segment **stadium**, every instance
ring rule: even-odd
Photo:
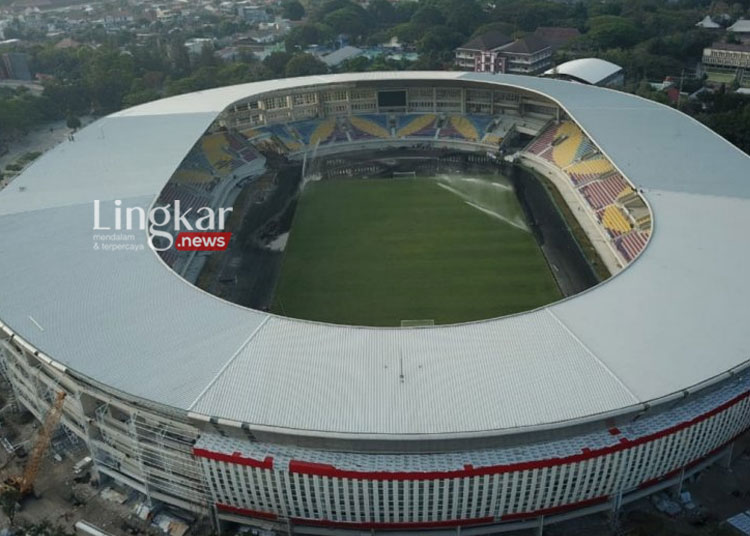
[[[16,401],[42,420],[59,391],[66,393],[61,424],[88,446],[97,480],[111,479],[155,501],[209,517],[217,528],[233,522],[288,533],[315,534],[407,531],[488,534],[543,526],[582,515],[610,511],[653,492],[674,486],[731,452],[733,442],[750,427],[750,335],[746,329],[750,296],[743,272],[750,259],[745,237],[750,221],[750,158],[699,123],[673,109],[624,93],[562,80],[459,72],[400,72],[329,75],[262,82],[192,93],[141,105],[100,119],[39,159],[0,194],[0,355]],[[131,210],[182,203],[187,207],[245,206],[249,215],[260,213],[284,187],[301,193],[295,214],[255,225],[271,243],[291,226],[274,293],[254,293],[249,306],[200,281],[209,268],[220,283],[236,264],[213,266],[215,256],[149,247],[149,229],[122,232],[133,236],[98,237],[96,228],[120,229],[111,210],[94,215],[94,201]],[[424,240],[435,247],[403,268],[395,256],[388,299],[375,300],[378,273],[365,270],[366,279],[329,301],[315,302],[330,288],[314,281],[349,281],[358,257],[394,244],[378,239],[389,232],[408,242],[409,252]],[[524,195],[535,184],[545,185],[567,212],[563,224],[586,239],[575,255],[600,263],[584,277],[561,275],[571,255],[553,253],[556,241]],[[431,273],[437,258],[461,246],[460,270],[482,269],[462,279]],[[384,307],[424,279],[433,286],[401,302],[403,307],[435,292],[437,305],[400,312]],[[361,318],[335,305],[351,294],[369,315]],[[399,216],[396,227],[369,226],[385,209]],[[475,195],[468,183],[518,196]],[[332,228],[352,243],[325,245]],[[125,240],[127,247],[103,247],[99,241]],[[331,271],[320,253],[346,269]],[[361,232],[374,239],[361,248]],[[472,240],[457,240],[469,228]]]

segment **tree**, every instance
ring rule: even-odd
[[[292,53],[303,50],[308,46],[314,44],[320,44],[325,43],[333,39],[334,34],[330,27],[324,24],[318,23],[310,23],[297,27],[290,31],[285,40],[285,47],[287,51]]]
[[[345,8],[350,7],[360,7],[354,3],[349,0],[325,0],[318,8],[315,12],[314,17],[316,20],[321,21],[325,18],[326,15],[334,11]]]
[[[72,114],[69,114],[66,119],[66,126],[70,129],[75,131],[81,127],[81,123],[80,119],[76,116]]]
[[[402,2],[397,3],[395,8],[396,14],[396,22],[406,22],[410,21],[419,8],[419,2],[411,2],[407,0]]]
[[[169,50],[169,55],[173,65],[174,73],[178,76],[186,76],[190,74],[191,67],[189,54],[184,44],[184,37],[178,32],[170,43]]]
[[[397,16],[396,11],[392,4],[387,0],[372,0],[368,5],[367,10],[370,16],[375,23],[381,25],[387,25],[396,21]]]
[[[402,23],[391,29],[392,35],[396,36],[401,43],[414,43],[423,35],[424,29],[422,25],[410,23]]]
[[[304,53],[296,55],[290,59],[286,66],[285,71],[286,76],[290,77],[299,76],[306,76],[320,74],[325,74],[327,71],[327,66],[321,61],[310,54]]]
[[[282,16],[285,18],[296,21],[301,20],[305,16],[306,12],[302,4],[297,0],[286,0],[282,5]]]
[[[276,76],[283,76],[285,72],[286,66],[292,56],[289,52],[281,51],[274,51],[263,60],[263,64]]]
[[[409,21],[414,14],[419,8],[419,3],[415,1],[410,1],[401,1],[397,3],[394,9],[395,11],[395,22],[402,23]]]
[[[134,64],[132,55],[118,50],[102,47],[95,52],[90,61],[86,62],[84,70],[84,82],[88,89],[95,109],[102,113],[118,110],[122,107],[122,99],[131,87],[134,79]]]
[[[606,15],[594,17],[589,21],[590,29],[587,35],[592,41],[594,45],[604,49],[611,48],[627,48],[638,42],[639,36],[639,29],[632,20],[617,16]]]
[[[74,533],[69,532],[63,527],[58,525],[54,525],[48,520],[44,520],[40,522],[23,526],[25,536],[75,536]]]
[[[431,5],[426,5],[417,10],[412,17],[410,22],[417,25],[432,26],[441,25],[445,23],[445,18],[440,10]]]
[[[462,44],[463,40],[463,35],[457,32],[453,31],[448,26],[435,26],[424,33],[423,37],[417,42],[417,50],[422,54],[429,54],[435,52],[451,51]]]
[[[0,508],[6,516],[8,518],[10,526],[13,526],[18,504],[21,497],[20,492],[17,488],[11,486],[7,486],[0,493]]]
[[[358,6],[348,6],[328,13],[324,19],[324,23],[332,29],[337,34],[344,34],[352,36],[361,36],[366,34],[370,27],[368,13]]]
[[[213,67],[217,66],[218,62],[214,52],[214,48],[212,44],[204,44],[199,55],[196,60],[196,65],[199,67]]]

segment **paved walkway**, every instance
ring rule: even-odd
[[[581,198],[571,186],[569,180],[563,171],[559,170],[550,164],[533,155],[524,152],[521,156],[523,163],[547,177],[553,182],[573,213],[610,273],[614,275],[622,269],[623,265],[609,239],[605,236],[603,231],[589,207],[583,203]]]
[[[0,170],[4,170],[7,165],[13,163],[19,158],[25,154],[31,152],[38,152],[43,153],[51,149],[63,141],[66,140],[70,132],[65,120],[61,120],[42,125],[32,130],[26,135],[18,139],[12,141],[3,146],[8,150],[4,154],[0,155]],[[9,184],[14,177],[0,179],[0,190]],[[80,119],[84,127],[95,119],[92,117],[85,117]]]

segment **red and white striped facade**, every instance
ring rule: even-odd
[[[662,481],[716,453],[750,427],[750,376],[694,400],[682,401],[669,410],[613,426],[601,425],[598,431],[558,440],[504,448],[430,454],[370,454],[323,451],[232,439],[213,434],[203,435],[194,448],[194,455],[199,458],[217,512],[279,522],[346,529],[422,529],[491,524],[548,515],[602,503]]]

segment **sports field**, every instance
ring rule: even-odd
[[[435,324],[455,323],[487,318],[527,310],[558,299],[560,294],[539,247],[526,227],[514,192],[503,178],[443,177],[435,178],[326,180],[308,184],[301,195],[286,248],[272,306],[273,312],[287,316],[344,324],[382,326],[400,326],[403,320],[434,320]]]

